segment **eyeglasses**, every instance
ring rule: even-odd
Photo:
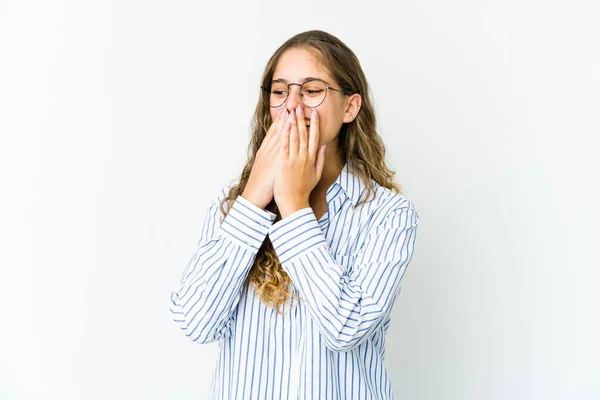
[[[336,91],[340,93],[345,94],[343,91],[329,86],[323,81],[316,79],[310,79],[301,84],[297,83],[291,83],[287,84],[282,81],[273,81],[270,87],[266,85],[261,85],[262,89],[268,92],[268,99],[270,107],[278,107],[285,103],[289,95],[289,87],[292,85],[300,86],[300,98],[302,102],[306,107],[313,108],[317,107],[324,102],[325,99],[329,90]]]

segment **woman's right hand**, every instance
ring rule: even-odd
[[[276,161],[279,149],[279,133],[283,131],[285,122],[289,114],[285,106],[282,106],[282,110],[279,113],[269,129],[259,149],[256,154],[255,159],[250,176],[242,195],[247,200],[259,207],[264,209],[273,199],[273,195]]]

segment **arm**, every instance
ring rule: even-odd
[[[239,302],[243,284],[255,259],[257,253],[276,215],[258,207],[241,196],[237,197],[230,211],[223,220],[218,202],[227,195],[228,185],[212,200],[206,215],[197,249],[189,261],[181,277],[180,283],[171,293],[170,311],[173,319],[190,340],[200,344],[209,343],[230,336],[233,313]]]
[[[385,320],[391,309],[400,290],[400,282],[413,254],[419,218],[412,204],[406,200],[401,206],[386,214],[382,221],[368,233],[366,240],[358,252],[349,272],[335,261],[311,208],[301,209],[272,225],[269,235],[283,267],[306,302],[308,310],[323,337],[328,348],[335,351],[347,351],[364,342]]]

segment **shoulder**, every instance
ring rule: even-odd
[[[372,201],[363,205],[369,221],[369,227],[376,230],[383,229],[388,229],[394,227],[406,227],[417,226],[419,223],[419,216],[416,210],[414,203],[401,193],[398,193],[391,189],[384,187],[373,181],[373,193],[370,198]],[[365,189],[365,197],[367,191]]]

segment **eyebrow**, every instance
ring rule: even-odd
[[[315,77],[307,77],[300,81],[300,83],[303,83],[309,80],[317,80],[322,81],[326,84],[329,85],[329,83],[325,80],[321,78]],[[287,84],[288,82],[287,80],[282,78],[277,78],[279,79],[274,79],[273,78],[272,83],[277,82],[283,82]]]

